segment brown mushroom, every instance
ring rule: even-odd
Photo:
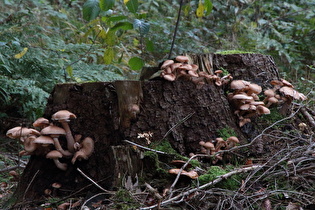
[[[182,170],[180,174],[181,175],[183,175],[191,178],[192,179],[197,179],[199,176],[197,172],[193,170],[188,172],[184,170]],[[179,173],[181,169],[180,169],[174,168],[176,169],[170,169],[168,172],[171,174],[175,174],[175,175],[179,174]]]
[[[235,145],[239,143],[239,142],[238,138],[234,136],[232,136],[226,139],[228,140],[226,141],[227,145],[227,149],[229,149],[235,146],[237,146]]]
[[[162,65],[161,68],[162,69],[164,69],[174,63],[174,61],[172,60],[165,60]]]
[[[23,143],[25,139],[26,138],[30,135],[34,135],[39,136],[40,134],[40,132],[34,129],[30,128],[22,127],[18,126],[8,130],[6,134],[6,136],[12,139],[20,139]]]
[[[61,110],[52,115],[52,120],[54,120],[60,122],[64,129],[66,133],[67,145],[68,150],[72,153],[74,152],[74,139],[69,126],[68,122],[72,119],[76,119],[76,115],[72,113],[67,110]]]
[[[81,146],[80,150],[75,153],[71,161],[74,164],[77,159],[79,160],[83,159],[87,160],[92,154],[94,150],[94,142],[92,138],[88,137],[87,137],[81,142]]]
[[[47,135],[51,136],[54,142],[55,147],[60,153],[66,157],[69,157],[73,155],[72,153],[67,150],[64,150],[60,144],[59,140],[59,136],[67,134],[66,133],[66,131],[64,129],[54,125],[51,125],[41,130],[41,134],[43,135]]]
[[[215,152],[215,148],[213,143],[209,142],[200,141],[199,143],[202,147],[206,149],[206,154],[209,156],[213,155]]]
[[[181,63],[188,63],[189,59],[187,56],[178,56],[174,59],[177,61]]]
[[[225,148],[227,146],[226,141],[222,138],[216,138],[215,151],[215,152],[219,152],[218,151],[222,149],[220,148]]]
[[[60,160],[58,159],[63,157],[63,154],[60,152],[56,150],[53,150],[49,152],[46,156],[46,158],[51,159],[52,159],[57,167],[58,168],[65,171],[66,169],[67,171],[67,165],[66,163],[62,163],[59,161]]]
[[[50,123],[48,119],[41,117],[39,118],[33,122],[33,127],[42,129],[50,125]]]

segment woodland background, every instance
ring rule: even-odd
[[[232,1],[185,0],[183,6],[174,47],[171,55],[170,50],[180,5],[178,0],[115,0],[0,0],[0,125],[1,129],[0,144],[1,157],[0,155],[1,182],[8,182],[9,176],[5,171],[16,163],[11,154],[19,150],[19,145],[4,137],[6,125],[16,121],[23,123],[32,121],[42,116],[49,95],[56,83],[107,81],[127,79],[136,79],[144,66],[156,66],[164,60],[186,52],[199,53],[233,53],[248,52],[272,55],[280,71],[281,77],[293,83],[298,91],[308,96],[308,105],[314,109],[315,86],[315,1],[298,0],[282,1],[230,0]],[[3,195],[9,191],[2,190]],[[22,162],[28,162],[26,157]]]

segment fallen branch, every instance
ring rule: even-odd
[[[304,116],[311,126],[311,127],[315,128],[315,120],[309,112],[303,107],[300,108],[302,109],[300,109],[303,116]]]
[[[178,181],[181,174],[184,169],[189,163],[190,161],[196,157],[203,157],[207,156],[208,158],[208,155],[201,154],[197,154],[195,155],[194,155],[191,157],[190,158],[181,168],[176,177],[176,178],[171,186],[169,190],[169,198],[171,198],[173,194],[173,190],[175,186]]]
[[[208,183],[196,188],[194,188],[185,192],[183,192],[176,196],[164,201],[160,204],[161,206],[169,204],[176,200],[180,199],[180,198],[188,195],[199,190],[201,190],[210,186],[214,185],[231,176],[236,174],[243,173],[257,169],[263,167],[260,165],[254,165],[254,166],[243,168],[238,169],[225,174],[220,176],[220,177]],[[156,208],[158,206],[157,204],[152,206],[140,208],[141,209],[143,210]]]
[[[77,167],[77,171],[86,178],[90,181],[97,187],[103,191],[110,194],[114,194],[114,192],[113,191],[109,191],[105,189],[98,184],[84,173],[83,171],[78,168]]]
[[[137,146],[137,147],[151,151],[162,154],[167,154],[164,152],[156,150],[146,147],[143,146],[128,140],[123,140],[126,142],[133,145]]]

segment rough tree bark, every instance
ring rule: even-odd
[[[190,81],[178,81],[172,82],[161,80],[151,81],[131,81],[136,85],[130,88],[123,82],[101,82],[77,84],[60,84],[56,85],[49,99],[44,117],[50,119],[52,114],[59,110],[66,109],[76,114],[78,118],[71,122],[70,126],[74,134],[79,134],[92,137],[95,142],[95,150],[93,154],[88,160],[78,161],[72,166],[69,159],[61,159],[69,165],[67,172],[56,168],[53,162],[41,156],[32,156],[22,176],[14,195],[16,206],[45,197],[44,190],[51,188],[51,184],[55,182],[61,183],[62,187],[56,194],[62,196],[66,196],[81,192],[94,191],[99,190],[77,171],[77,167],[106,189],[112,189],[121,185],[123,178],[129,176],[134,177],[146,172],[146,168],[142,158],[142,152],[125,143],[124,139],[146,146],[146,140],[137,138],[138,133],[153,132],[152,142],[164,139],[170,142],[173,148],[183,155],[200,151],[198,141],[217,138],[219,130],[227,127],[234,130],[242,143],[246,143],[250,140],[253,127],[248,130],[240,128],[227,100],[225,93],[227,87],[219,87],[212,84],[206,84],[198,88]],[[277,68],[273,61],[272,57],[258,54],[234,54],[230,55],[208,54],[189,55],[194,63],[199,65],[200,69],[212,73],[215,69],[223,68],[229,71],[234,79],[243,79],[261,85],[265,90],[269,85],[269,81],[279,78]],[[128,102],[131,106],[125,106]]]

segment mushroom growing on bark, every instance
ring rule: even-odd
[[[67,157],[69,157],[73,155],[72,153],[67,150],[64,150],[60,144],[59,140],[59,136],[67,134],[66,133],[66,131],[64,129],[54,125],[51,125],[41,130],[41,134],[43,135],[47,135],[51,136],[54,142],[55,148],[63,155]]]
[[[67,110],[61,110],[52,115],[52,120],[60,122],[64,129],[66,133],[67,142],[67,146],[68,150],[72,153],[74,153],[75,150],[74,147],[75,142],[68,123],[71,119],[76,119],[76,115],[72,113]]]
[[[86,160],[90,157],[94,150],[94,142],[92,138],[88,137],[86,137],[81,143],[81,149],[75,153],[71,161],[74,164],[78,158],[78,160],[84,159]]]
[[[50,125],[50,123],[48,119],[41,117],[39,118],[33,122],[33,127],[42,129]]]
[[[58,168],[65,171],[66,169],[67,171],[67,165],[66,163],[62,163],[59,161],[60,160],[58,159],[63,157],[63,154],[56,150],[53,150],[49,152],[46,156],[46,158],[51,159],[53,159],[54,162],[57,167]]]

